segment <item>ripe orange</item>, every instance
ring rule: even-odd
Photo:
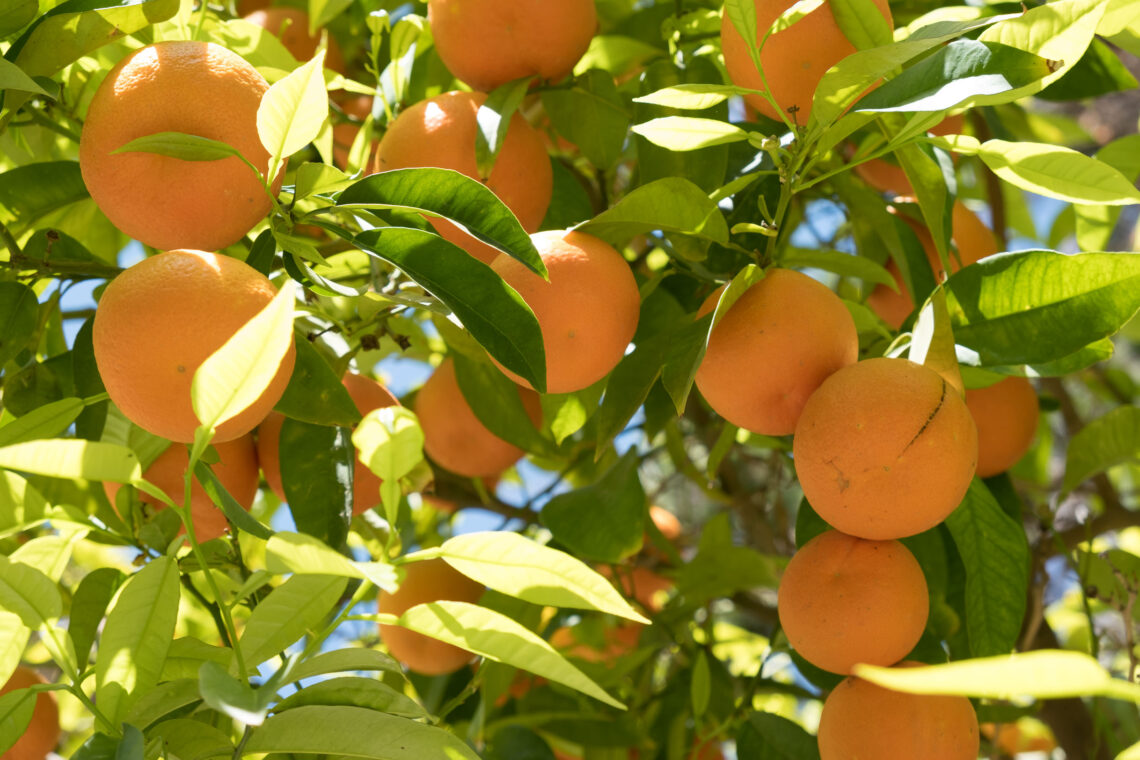
[[[634,599],[643,607],[651,613],[659,612],[664,608],[669,593],[674,587],[674,582],[648,568],[639,566],[629,569],[620,569],[616,579],[610,567],[604,565],[597,568],[600,574],[609,579],[622,592],[625,597]]]
[[[977,430],[959,393],[934,371],[905,359],[874,358],[846,367],[828,378],[808,401],[796,429],[793,444],[795,468],[806,499],[831,526],[851,535],[876,541],[914,535],[937,525],[958,506],[974,475],[977,458]]]
[[[839,27],[828,3],[823,3],[792,26],[770,36],[761,51],[761,64],[774,99],[785,112],[796,108],[793,123],[803,126],[809,122],[815,89],[825,72],[841,60],[857,51]],[[763,81],[753,62],[744,39],[736,30],[726,12],[722,20],[721,39],[725,65],[731,80],[737,86],[763,91]],[[778,17],[792,5],[786,0],[754,0],[757,25],[757,39],[752,42],[758,45]],[[765,116],[779,121],[782,117],[762,95],[746,95],[745,100]],[[893,30],[893,21],[886,0],[875,0],[875,4]]]
[[[606,242],[585,233],[570,231],[545,231],[531,236],[548,270],[548,282],[511,257],[502,253],[492,264],[492,268],[519,293],[533,311],[541,327],[546,356],[548,393],[568,393],[586,388],[606,376],[621,360],[637,328],[640,309],[640,296],[636,280],[623,256]],[[504,370],[516,383],[525,384],[517,375]]]
[[[605,629],[603,635],[603,645],[599,648],[581,641],[573,628],[563,627],[554,631],[549,640],[550,645],[567,656],[593,663],[604,663],[616,661],[636,649],[640,637],[642,625],[634,623],[623,623],[613,627]]]
[[[283,487],[280,465],[279,443],[281,430],[286,417],[278,412],[271,412],[258,428],[258,438],[257,445],[258,457],[268,485],[282,502],[287,501]],[[352,398],[359,413],[365,415],[376,409],[399,405],[399,401],[380,383],[366,376],[350,373],[344,376],[342,382]],[[353,515],[359,515],[380,504],[379,492],[381,481],[358,457],[354,460],[353,483]]]
[[[478,110],[487,97],[483,93],[452,91],[411,106],[397,117],[381,140],[377,155],[379,168],[383,170],[425,167],[451,169],[481,181],[501,199],[528,232],[536,231],[544,218],[553,193],[553,173],[540,135],[517,113],[512,117],[504,143],[489,177],[479,176],[475,150]],[[447,220],[437,218],[430,221],[442,236],[488,264],[499,254],[498,250],[478,240]]]
[[[586,51],[597,28],[597,20],[594,0],[428,0],[428,15],[437,51],[450,71],[459,79],[478,91],[488,92],[510,81],[524,77],[538,76],[546,80],[559,80],[569,75],[578,61]]]
[[[477,603],[484,590],[483,586],[461,574],[440,558],[403,565],[407,575],[396,592],[379,594],[378,613],[399,616],[412,607],[420,604],[446,600]],[[425,675],[440,675],[453,672],[469,662],[474,655],[465,650],[395,625],[379,625],[380,636],[390,653],[410,670]]]
[[[99,302],[93,329],[94,353],[100,373],[111,399],[133,423],[152,433],[176,442],[192,442],[199,423],[191,404],[191,383],[199,366],[275,297],[276,289],[264,275],[238,259],[203,251],[175,250],[145,259],[118,275],[107,286]],[[293,370],[296,349],[291,345],[268,389],[249,407],[217,428],[214,442],[230,441],[249,432],[266,416],[283,393]]]
[[[977,760],[980,744],[977,717],[969,699],[957,696],[915,695],[892,691],[850,676],[834,689],[825,702],[819,723],[818,737],[821,760],[879,760],[911,758],[926,760]],[[914,667],[920,663],[902,663],[899,667]]]
[[[984,723],[980,725],[980,733],[991,741],[1004,754],[1012,757],[1023,753],[1050,752],[1057,747],[1056,741],[1047,725],[1031,718],[1024,718],[1015,722],[996,725],[992,723]]]
[[[3,760],[43,760],[56,748],[61,735],[57,702],[51,691],[41,691],[36,696],[31,720],[24,732],[11,748],[3,753]],[[0,696],[47,682],[38,672],[20,664],[9,679],[0,689]]]
[[[315,55],[321,40],[321,34],[309,35],[309,15],[302,10],[294,8],[278,7],[255,10],[244,16],[245,20],[262,27],[279,38],[291,55],[300,62],[308,62]],[[328,40],[325,67],[335,71],[344,71],[344,62],[339,47],[331,35]]]
[[[904,196],[914,196],[914,191],[904,171],[898,164],[890,163],[883,159],[875,159],[855,166],[855,171],[865,182],[878,190]],[[966,120],[962,113],[948,117],[930,129],[930,133],[940,136],[961,134]]]
[[[112,151],[137,138],[161,132],[182,132],[228,143],[264,173],[271,158],[259,139],[256,119],[258,107],[269,85],[261,74],[238,55],[212,42],[170,41],[151,45],[131,53],[112,69],[92,99],[81,136],[79,161],[84,181],[97,205],[120,230],[144,244],[160,250],[187,248],[216,251],[237,242],[268,214],[272,204],[258,177],[235,156],[215,161],[188,161],[150,153],[135,152],[112,155]]]
[[[683,530],[681,523],[673,513],[657,505],[649,506],[649,516],[659,531],[666,540],[673,542],[677,540],[681,537]]]
[[[1006,471],[1020,460],[1031,447],[1038,427],[1039,405],[1036,393],[1028,380],[1018,377],[1009,377],[985,388],[966,390],[966,403],[978,429],[978,455],[977,476],[985,478]]]
[[[898,541],[867,541],[832,530],[813,538],[792,557],[782,577],[778,593],[778,609],[781,625],[793,648],[809,662],[827,671],[847,675],[856,663],[890,666],[903,659],[917,644],[925,628],[929,610],[929,594],[921,567],[909,550]]]
[[[953,240],[957,247],[957,257],[950,255],[950,273],[956,272],[961,268],[998,252],[998,246],[990,229],[960,201],[956,201],[953,206],[951,219],[953,234]],[[876,285],[867,299],[867,305],[891,327],[898,329],[914,309],[914,304],[903,282],[901,273],[892,259],[885,267],[894,277],[898,293],[883,285]],[[904,216],[904,220],[915,231],[923,247],[937,283],[943,281],[946,274],[929,232],[926,228]]]
[[[216,444],[219,461],[210,467],[226,490],[246,511],[252,507],[258,487],[258,460],[252,436],[245,435],[235,440]],[[184,478],[188,462],[188,453],[185,446],[173,443],[144,471],[144,477],[154,484],[176,503],[182,504],[184,496]],[[191,493],[191,514],[197,540],[203,542],[222,536],[230,527],[223,512],[212,501],[200,483],[195,479]],[[113,506],[121,486],[116,483],[104,482],[104,491]],[[158,510],[166,507],[152,496],[139,491],[140,500]]]
[[[495,477],[523,457],[522,450],[494,435],[480,422],[463,395],[458,383],[453,360],[445,359],[418,392],[414,404],[414,410],[419,419],[425,438],[424,450],[429,457],[445,469],[466,477]],[[538,396],[532,391],[520,387],[519,396],[529,416],[537,428],[542,422],[542,410]]]
[[[858,357],[858,338],[853,318],[841,300],[828,287],[797,271],[775,268],[740,297],[718,323],[710,337],[707,350],[696,375],[696,386],[712,408],[731,423],[756,433],[774,436],[792,434],[805,403],[818,386],[835,371],[854,363]],[[719,289],[705,301],[698,315],[712,312],[720,296]]]

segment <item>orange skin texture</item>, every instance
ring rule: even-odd
[[[537,76],[545,80],[560,80],[571,74],[575,65],[586,51],[598,27],[594,0],[428,0],[428,15],[437,51],[451,73],[477,91],[489,92],[510,81],[524,77]]]
[[[890,163],[882,159],[875,159],[855,166],[854,170],[865,182],[881,192],[890,192],[896,195],[913,196],[914,190],[904,171],[899,165]],[[965,125],[965,114],[958,114],[948,117],[930,129],[930,133],[940,136],[961,134]]]
[[[980,750],[979,728],[974,708],[966,697],[955,696],[915,695],[892,691],[850,676],[834,689],[825,702],[819,724],[818,737],[821,760],[901,760],[915,758],[926,760],[976,760]],[[920,663],[903,663],[899,667],[914,667]]]
[[[379,613],[399,616],[415,605],[440,601],[478,602],[484,591],[484,587],[455,570],[441,558],[405,564],[406,577],[395,593],[380,593],[378,607]],[[430,676],[451,673],[469,663],[474,655],[467,651],[398,626],[380,624],[379,629],[381,638],[391,654],[411,671]]]
[[[147,431],[176,442],[191,443],[199,423],[191,404],[191,382],[199,366],[274,298],[277,291],[268,278],[238,259],[203,251],[174,250],[145,259],[119,274],[108,284],[98,304],[93,329],[94,352],[101,377],[112,400],[130,420]],[[214,443],[233,440],[251,431],[269,412],[282,395],[293,370],[296,350],[292,342],[269,386],[252,405],[217,428]]]
[[[553,174],[541,135],[518,113],[513,116],[505,140],[489,177],[480,177],[475,152],[478,110],[487,97],[483,93],[452,91],[421,102],[403,111],[390,126],[380,143],[377,153],[378,168],[382,170],[428,167],[451,169],[482,182],[502,200],[529,233],[538,230],[549,206],[553,190]],[[499,254],[498,250],[480,241],[449,221],[436,218],[429,220],[441,236],[488,264]]]
[[[990,229],[960,201],[955,201],[952,211],[952,239],[957,247],[957,256],[950,255],[950,273],[956,272],[961,268],[998,252],[998,246]],[[914,310],[914,304],[903,281],[901,273],[894,261],[890,259],[885,266],[894,279],[899,292],[894,291],[882,284],[876,285],[865,302],[883,321],[897,330]],[[902,217],[916,233],[924,249],[937,282],[942,282],[947,275],[929,231],[924,227],[906,217]]]
[[[294,58],[300,62],[307,62],[314,57],[321,41],[321,33],[309,36],[309,15],[302,10],[294,8],[278,7],[255,10],[244,16],[245,20],[262,27],[279,38],[284,46]],[[325,68],[340,72],[344,71],[344,61],[338,45],[330,35],[325,60]]]
[[[903,659],[917,644],[925,628],[929,611],[929,594],[921,566],[907,548],[898,541],[867,541],[832,530],[811,539],[792,557],[782,577],[778,594],[778,609],[781,625],[793,648],[810,663],[829,671],[847,676],[857,662],[889,667]]]
[[[286,417],[278,412],[271,412],[259,426],[257,446],[258,456],[267,483],[282,502],[287,501],[283,487],[280,465],[279,443],[281,430]],[[376,409],[400,405],[398,400],[380,383],[365,376],[349,373],[342,379],[342,383],[348,391],[359,413],[365,415]],[[379,490],[382,482],[358,457],[354,460],[353,515],[359,515],[380,504]]]
[[[549,281],[545,281],[512,257],[502,253],[492,264],[492,268],[519,293],[535,314],[542,332],[546,358],[548,393],[567,393],[581,390],[604,378],[619,363],[636,331],[640,310],[640,296],[636,281],[627,263],[620,253],[606,242],[585,233],[570,231],[544,231],[531,236],[548,270]],[[519,376],[503,370],[515,383],[526,384]]]
[[[236,243],[270,212],[271,203],[257,176],[235,156],[216,161],[187,161],[151,153],[135,152],[112,155],[112,151],[137,138],[161,132],[183,132],[228,143],[262,171],[267,171],[270,157],[258,137],[256,117],[259,104],[269,85],[259,72],[238,55],[214,43],[171,40],[142,48],[121,60],[102,82],[90,105],[80,141],[79,160],[83,179],[94,200],[115,226],[134,239],[160,250],[187,248],[215,251]]]
[[[521,449],[497,437],[481,423],[463,395],[458,383],[453,360],[445,359],[418,392],[414,404],[414,411],[419,418],[425,439],[424,450],[431,459],[447,470],[466,477],[494,477],[517,462],[524,454]],[[541,426],[542,412],[538,396],[532,391],[519,388],[520,397],[529,417],[536,427]]]
[[[977,430],[962,397],[937,372],[904,359],[874,358],[847,367],[826,380],[808,402],[795,431],[793,453],[797,475],[808,502],[831,526],[850,535],[875,540],[900,538],[920,533],[940,523],[959,505],[974,475],[977,458]]]
[[[57,701],[51,691],[41,691],[36,696],[32,717],[22,736],[17,740],[13,746],[3,753],[3,760],[43,760],[58,745],[61,734]],[[14,691],[48,683],[35,670],[19,664],[7,682],[0,689],[0,697]]]
[[[247,511],[251,508],[256,496],[259,483],[257,452],[252,436],[246,435],[236,440],[214,444],[220,460],[211,466],[212,471],[229,494]],[[144,477],[155,485],[177,504],[182,504],[184,496],[184,478],[189,459],[186,446],[172,443],[144,472]],[[222,510],[215,505],[199,482],[195,478],[191,492],[191,514],[197,541],[203,542],[220,537],[228,531],[229,524]],[[113,507],[121,486],[117,483],[104,482],[104,490]],[[157,510],[165,509],[165,505],[151,495],[138,491],[140,500]]]
[[[986,478],[1006,471],[1019,461],[1031,447],[1037,432],[1039,412],[1038,398],[1030,382],[1022,377],[1008,377],[991,386],[966,390],[966,403],[978,430],[978,476]]]
[[[737,426],[756,433],[775,436],[791,434],[807,400],[820,384],[833,373],[858,359],[858,338],[853,319],[841,300],[830,289],[806,275],[792,270],[773,269],[759,282],[752,286],[727,312],[712,331],[707,350],[696,375],[696,384],[707,402],[720,415]],[[703,304],[698,317],[713,311],[722,291],[717,290]]]
[[[810,117],[815,90],[826,70],[857,50],[842,33],[828,4],[825,3],[788,28],[770,36],[761,51],[761,64],[773,96],[782,110],[798,108],[793,123],[806,126]],[[726,69],[732,82],[737,86],[763,91],[763,81],[750,56],[746,42],[725,13],[722,21],[721,40]],[[755,0],[758,45],[778,17],[792,5],[786,0]],[[744,95],[746,102],[770,119],[782,120],[781,116],[763,95]],[[874,1],[893,31],[893,21],[886,0]]]

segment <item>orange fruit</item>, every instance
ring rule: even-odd
[[[61,734],[57,701],[53,693],[49,691],[41,691],[36,696],[31,719],[27,727],[12,747],[3,753],[3,760],[44,760],[58,745]],[[37,671],[23,665],[19,665],[5,684],[0,689],[0,697],[14,691],[48,683]]]
[[[955,201],[952,211],[952,238],[957,247],[957,256],[950,255],[950,273],[956,272],[961,268],[998,252],[998,246],[990,229],[960,201]],[[897,330],[914,310],[914,304],[903,282],[901,274],[895,262],[891,260],[886,263],[886,269],[894,277],[898,293],[881,284],[876,285],[865,302],[885,322]],[[927,228],[903,215],[902,219],[915,231],[923,247],[937,283],[943,281],[946,275],[932,238]]]
[[[403,111],[392,123],[380,142],[377,157],[380,170],[431,167],[450,169],[482,182],[502,200],[529,233],[536,231],[544,218],[553,193],[553,173],[540,135],[517,113],[512,117],[505,140],[489,177],[479,176],[475,150],[478,110],[487,97],[482,93],[452,91],[421,102]],[[445,219],[436,218],[429,220],[441,236],[464,249],[485,263],[489,263],[499,254],[498,250],[480,241]]]
[[[979,729],[976,714],[969,700],[959,696],[915,695],[889,690],[854,677],[848,677],[833,690],[825,702],[819,723],[818,738],[821,760],[901,760],[905,758],[921,758],[925,760],[976,760],[980,748]],[[913,667],[920,664],[907,662],[899,667]]]
[[[856,173],[868,184],[878,190],[904,196],[914,196],[914,190],[900,165],[879,158],[859,164],[854,167]],[[930,129],[930,133],[940,136],[961,134],[965,123],[964,113],[948,117]]]
[[[425,438],[424,449],[426,454],[441,467],[465,477],[494,477],[518,461],[524,453],[521,449],[497,437],[481,423],[463,395],[457,380],[453,360],[445,359],[419,390],[414,403],[414,410],[419,419]],[[531,391],[519,387],[520,398],[532,422],[537,426],[541,425],[542,411],[538,395]]]
[[[347,165],[350,151],[358,133],[361,127],[353,121],[345,121],[337,124],[333,127],[334,151],[334,160],[339,168],[344,169]],[[347,98],[341,104],[341,109],[346,115],[363,122],[371,113],[374,98],[364,95]],[[364,167],[365,175],[376,173],[379,169],[377,152],[379,141],[373,141],[372,149]]]
[[[270,212],[271,202],[258,177],[235,156],[213,161],[190,161],[143,152],[111,153],[134,139],[161,132],[182,132],[227,143],[264,173],[271,158],[259,139],[256,117],[261,100],[269,86],[263,76],[240,56],[212,42],[168,41],[141,48],[119,61],[99,87],[89,108],[80,141],[79,161],[83,179],[97,205],[118,229],[144,244],[160,250],[187,248],[216,251],[236,243]]]
[[[808,502],[830,525],[847,534],[873,540],[895,539],[916,534],[936,526],[958,506],[974,475],[977,458],[977,431],[963,399],[937,372],[905,359],[873,358],[844,368],[827,379],[805,405],[792,442],[796,473]]]
[[[782,576],[778,592],[778,610],[781,626],[793,648],[807,661],[827,671],[847,675],[858,662],[888,667],[900,661],[916,646],[925,628],[929,610],[928,588],[920,565],[910,551],[898,541],[869,541],[830,530],[808,541],[791,559]]]
[[[601,239],[576,231],[544,231],[531,236],[547,268],[549,281],[544,280],[515,259],[503,253],[493,261],[492,268],[519,293],[535,314],[542,331],[547,367],[547,392],[568,393],[583,389],[604,378],[619,363],[635,333],[640,313],[640,294],[629,265],[618,251]],[[517,375],[504,370],[516,383],[525,384]]]
[[[212,471],[229,494],[247,511],[252,507],[259,484],[257,452],[252,436],[245,435],[235,440],[214,444],[220,461],[210,466]],[[182,504],[184,496],[184,479],[189,459],[186,446],[172,443],[146,470],[143,477],[153,483],[177,504]],[[203,542],[222,536],[230,527],[222,510],[215,505],[196,478],[191,489],[191,514],[197,540]],[[104,482],[104,490],[113,507],[121,486],[117,483]],[[140,491],[139,500],[158,511],[166,507],[159,500]]]
[[[255,10],[244,16],[245,20],[262,27],[280,39],[283,45],[294,58],[300,62],[307,62],[314,57],[321,41],[320,31],[313,35],[309,34],[309,14],[297,8],[278,7]],[[344,71],[344,61],[338,45],[330,35],[328,42],[325,63],[326,68],[336,71]]]
[[[677,517],[671,512],[657,505],[649,506],[649,516],[659,531],[666,540],[673,542],[679,539],[683,533],[683,529],[681,524]]]
[[[635,623],[623,623],[614,627],[604,629],[602,648],[580,641],[574,629],[569,627],[562,627],[553,632],[549,640],[550,645],[567,656],[593,663],[605,663],[615,661],[635,650],[639,640],[642,626]]]
[[[599,573],[610,580],[628,598],[634,599],[644,608],[652,613],[660,612],[665,605],[669,593],[675,587],[673,581],[645,567],[634,567],[630,569],[620,569],[616,579],[611,568],[603,565],[598,567]]]
[[[279,443],[281,430],[286,417],[278,412],[271,412],[258,428],[258,440],[257,445],[258,457],[268,485],[282,502],[287,501],[283,487],[280,465]],[[362,375],[351,373],[344,375],[342,382],[352,398],[359,413],[365,415],[376,409],[400,405],[398,400],[381,383]],[[379,490],[382,481],[360,460],[358,455],[354,462],[353,481],[353,515],[359,515],[380,504]]]
[[[828,3],[823,3],[789,28],[771,35],[761,49],[761,64],[774,99],[783,111],[796,110],[793,122],[802,126],[808,123],[816,87],[826,71],[856,50],[840,29]],[[722,20],[721,39],[725,65],[731,80],[737,86],[762,91],[765,87],[748,50],[748,45],[725,13]],[[751,42],[758,45],[778,17],[792,5],[791,0],[754,0],[757,25],[757,39]],[[759,112],[772,119],[781,120],[781,116],[763,95],[744,95],[746,101]],[[886,0],[875,0],[875,4],[893,31],[893,21]]]
[[[150,257],[128,268],[107,285],[98,305],[93,326],[94,354],[109,397],[131,421],[150,432],[173,441],[190,443],[199,424],[191,404],[191,383],[199,366],[274,298],[276,290],[267,277],[238,259],[202,251],[176,250]],[[249,432],[266,416],[283,393],[291,375],[295,359],[295,348],[291,344],[267,390],[249,407],[217,428],[214,443],[232,440]]]
[[[440,558],[403,565],[406,575],[396,592],[380,593],[377,612],[399,616],[415,605],[440,601],[478,602],[484,590],[483,586],[461,574]],[[470,652],[398,626],[381,624],[379,628],[381,638],[391,654],[410,670],[425,675],[440,675],[450,673],[470,662],[473,656]]]
[[[560,80],[568,76],[587,49],[598,26],[594,0],[428,0],[428,16],[438,53],[453,75],[474,89],[488,92],[510,81],[524,77],[537,76],[545,80]]]
[[[966,403],[978,429],[978,455],[977,476],[985,478],[1006,471],[1019,461],[1031,447],[1038,428],[1039,405],[1036,393],[1028,380],[1020,377],[1008,377],[991,386],[966,390]]]
[[[774,269],[739,298],[712,331],[705,354],[696,374],[696,385],[710,406],[729,422],[756,433],[774,436],[792,434],[805,403],[818,386],[834,372],[855,362],[858,357],[858,338],[853,319],[843,302],[830,289],[810,277],[792,270]],[[697,316],[713,311],[720,296],[720,289],[707,298]]]
[[[1015,722],[996,725],[992,723],[982,723],[979,731],[1006,755],[1015,756],[1021,753],[1040,752],[1050,753],[1057,745],[1050,729],[1040,721],[1029,718],[1024,718]]]

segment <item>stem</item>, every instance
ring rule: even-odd
[[[10,254],[10,260],[14,262],[19,258],[23,258],[21,247],[16,239],[4,224],[0,223],[0,239],[2,239]]]
[[[79,685],[76,683],[71,686],[68,689],[76,698],[82,702],[87,710],[92,713],[98,722],[102,724],[107,733],[118,738],[123,733],[104,715],[90,698]]]
[[[321,631],[319,635],[311,638],[298,661],[302,662],[311,657],[327,638],[344,622],[348,619],[351,614],[352,609],[365,599],[369,594],[374,592],[374,585],[369,581],[363,580],[352,596],[328,625]]]

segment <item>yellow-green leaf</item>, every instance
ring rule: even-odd
[[[1102,162],[1067,147],[1037,143],[990,140],[981,145],[978,155],[992,171],[1005,181],[1022,189],[1060,200],[1091,205],[1128,205],[1140,203],[1140,194],[1132,183],[1118,170]]]

